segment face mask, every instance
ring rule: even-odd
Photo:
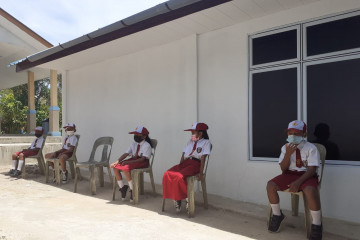
[[[134,135],[134,141],[138,143],[139,143],[143,140],[141,136],[137,135]]]
[[[74,135],[74,131],[66,131],[66,133],[69,137],[70,136]]]
[[[287,139],[288,142],[290,143],[297,144],[301,143],[301,142],[304,138],[301,136],[289,135]]]
[[[42,134],[36,134],[34,135],[38,138],[42,136]]]
[[[191,140],[196,142],[197,141],[199,140],[199,137],[195,136],[197,135],[192,135],[191,138]]]

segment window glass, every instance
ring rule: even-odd
[[[307,56],[311,56],[316,55],[334,52],[357,48],[360,48],[360,16],[355,16],[347,18],[310,26],[306,28],[307,42]]]
[[[252,39],[252,65],[257,65],[262,64],[279,61],[287,60],[297,58],[297,29],[287,31],[278,33]]]
[[[359,108],[360,100],[360,59],[353,59],[335,62],[312,65],[307,67],[307,118],[309,133],[309,140],[321,143],[327,148],[327,160],[360,160],[360,112]]]
[[[284,69],[264,72],[254,73],[252,75],[252,130],[253,157],[263,157],[278,158],[280,154],[280,150],[283,144],[285,144],[287,136],[285,131],[289,122],[293,120],[297,119],[297,68],[290,68],[288,69]]]

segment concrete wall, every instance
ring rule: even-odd
[[[94,141],[97,137],[109,135],[115,138],[112,161],[122,154],[132,141],[132,136],[127,133],[141,123],[150,130],[150,136],[159,140],[157,155],[154,166],[155,182],[160,184],[164,171],[178,162],[184,145],[190,136],[182,131],[198,119],[209,124],[209,134],[214,146],[209,166],[207,184],[209,192],[234,199],[267,205],[265,186],[268,179],[280,173],[278,163],[248,160],[248,55],[247,40],[248,34],[316,17],[360,7],[360,1],[347,1],[325,0],[282,12],[197,36],[193,36],[171,43],[67,72],[64,82],[66,90],[62,102],[66,104],[63,121],[76,123],[81,137],[78,152],[78,161],[84,161],[88,159]],[[336,166],[326,166],[321,194],[324,216],[357,222],[360,222],[360,209],[355,206],[360,202],[359,187],[357,181],[360,167]],[[282,207],[290,209],[290,196],[282,194],[281,199]]]

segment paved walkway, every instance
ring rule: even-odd
[[[135,206],[126,201],[121,203],[118,193],[116,202],[110,201],[112,192],[110,183],[106,183],[104,188],[97,187],[97,195],[90,196],[89,181],[83,180],[78,186],[78,193],[73,193],[73,181],[60,187],[53,184],[45,184],[45,177],[33,172],[27,175],[27,179],[15,179],[5,175],[9,168],[1,166],[0,171],[0,239],[29,240],[42,239],[122,239],[195,239],[199,240],[220,239],[251,239],[266,240],[305,239],[305,233],[303,228],[297,228],[290,224],[285,224],[280,233],[272,234],[267,232],[265,219],[214,208],[205,211],[201,206],[197,206],[195,218],[189,219],[184,211],[177,215],[170,200],[167,203],[166,212],[161,212],[161,196],[154,197],[147,193],[140,197],[140,203]],[[325,233],[324,239],[331,240],[340,240],[345,238]]]

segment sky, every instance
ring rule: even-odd
[[[0,7],[14,17],[52,44],[57,45],[71,40],[98,29],[152,7],[166,1],[164,0],[0,0]]]

